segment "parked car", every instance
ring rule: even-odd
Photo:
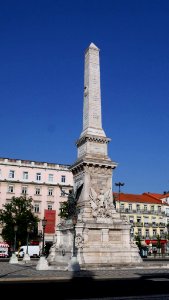
[[[28,253],[30,257],[40,257],[40,249],[39,245],[28,245]],[[18,257],[22,258],[25,256],[23,255],[27,253],[27,245],[24,245],[20,247],[18,252],[17,250],[15,253]]]

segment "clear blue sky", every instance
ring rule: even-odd
[[[120,181],[126,184],[121,190],[126,193],[136,193],[151,192],[162,193],[169,190],[169,0],[155,0],[95,0],[49,0],[9,1],[1,1],[0,8],[0,118],[1,137],[0,157],[33,160],[63,164],[73,164],[77,158],[77,152],[75,141],[79,138],[82,128],[84,65],[84,52],[91,42],[95,43],[100,50],[102,109],[103,129],[111,140],[108,150],[110,158],[119,164],[113,175],[113,190],[118,191],[114,183]]]

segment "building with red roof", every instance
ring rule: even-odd
[[[116,207],[117,212],[119,212],[122,218],[126,218],[131,225],[131,239],[136,239],[136,236],[140,238],[142,245],[149,245],[152,247],[156,247],[159,240],[162,248],[165,244],[165,252],[167,247],[168,232],[169,216],[169,194],[167,195],[153,193],[149,193],[137,194],[113,193],[114,202]]]

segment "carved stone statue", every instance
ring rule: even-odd
[[[90,196],[89,194],[90,199],[90,203],[92,210],[92,216],[95,218],[99,217],[100,218],[108,218],[112,217],[112,213],[113,205],[111,195],[111,191],[109,188],[105,193],[102,188],[98,194],[91,186],[90,191]]]

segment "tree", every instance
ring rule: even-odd
[[[68,194],[62,191],[65,195],[68,195],[68,200],[66,201],[61,202],[60,210],[59,214],[58,214],[61,218],[66,220],[71,218],[75,215],[77,215],[76,204],[77,206],[77,200],[76,196],[73,191],[74,190],[70,190]]]
[[[160,249],[161,247],[161,239],[159,235],[157,235],[157,248]]]
[[[141,248],[141,239],[139,235],[135,235],[136,245],[137,245],[140,250]]]
[[[2,236],[4,240],[8,242],[11,245],[9,246],[13,245],[14,241],[15,234],[14,229],[14,225],[18,225],[17,233],[16,231],[17,236],[16,247],[18,247],[19,241],[22,245],[26,244],[27,236],[27,228],[30,227],[30,223],[32,229],[30,233],[30,238],[34,238],[37,234],[37,230],[38,226],[39,218],[34,215],[32,211],[33,205],[32,207],[32,202],[33,200],[30,196],[27,200],[25,196],[20,196],[22,197],[12,197],[11,201],[10,202],[3,205],[4,208],[0,211],[0,223],[2,227]]]

